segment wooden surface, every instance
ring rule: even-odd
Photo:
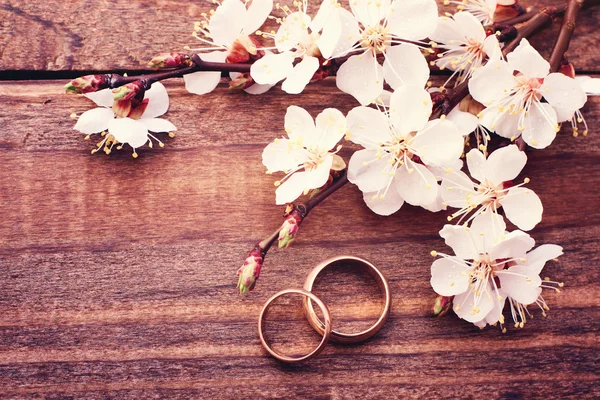
[[[309,87],[302,96],[289,96],[276,89],[259,99],[223,88],[203,97],[187,94],[177,79],[166,83],[172,98],[168,117],[180,130],[164,149],[144,149],[135,161],[128,152],[89,155],[92,144],[73,131],[69,113],[89,110],[91,101],[61,94],[63,80],[0,81],[0,167],[0,204],[0,399],[35,398],[138,399],[237,398],[436,398],[440,397],[495,398],[598,398],[600,307],[599,229],[600,161],[600,98],[591,98],[584,112],[591,130],[588,138],[573,138],[565,128],[549,149],[531,152],[525,174],[544,203],[544,221],[531,233],[538,243],[557,243],[565,247],[565,255],[547,267],[544,274],[565,282],[564,292],[545,296],[552,309],[545,320],[538,314],[522,331],[509,327],[506,335],[493,328],[482,331],[452,315],[438,320],[429,316],[434,294],[429,285],[430,250],[445,247],[437,234],[447,216],[407,206],[390,218],[375,217],[363,204],[360,192],[350,184],[317,208],[302,225],[299,238],[289,250],[270,252],[256,290],[243,298],[235,291],[235,272],[254,243],[281,222],[281,208],[274,205],[273,177],[265,174],[259,158],[265,144],[283,133],[283,115],[288,104],[302,105],[314,115],[331,104],[346,112],[356,105],[351,97],[339,94],[332,79]],[[6,1],[0,5],[0,77],[48,78],[59,70],[144,69],[143,62],[154,53],[188,45],[192,20],[209,6],[196,1]],[[283,365],[266,355],[257,339],[256,322],[263,301],[280,289],[301,286],[309,269],[323,259],[340,254],[360,255],[378,265],[389,278],[393,297],[391,317],[382,331],[367,343],[352,346],[330,345],[320,357],[302,366]],[[315,290],[329,305],[341,328],[366,326],[377,313],[379,300],[373,282],[350,271],[326,275]],[[276,306],[268,330],[272,340],[299,353],[317,342],[294,302]],[[598,10],[586,11],[572,43],[572,58],[579,70],[598,72]],[[554,37],[540,35],[532,41],[547,55]]]

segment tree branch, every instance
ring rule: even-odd
[[[569,46],[574,30],[576,26],[576,22],[584,3],[584,0],[567,0],[566,9],[560,30],[553,48],[551,56],[549,61],[552,72],[556,72],[560,67],[561,62]]]

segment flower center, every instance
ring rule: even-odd
[[[310,171],[315,169],[323,162],[325,158],[328,153],[327,151],[322,151],[318,150],[308,149],[308,160],[304,162],[303,166],[306,171]]]
[[[361,46],[366,49],[370,49],[376,54],[380,54],[384,52],[385,48],[391,44],[392,36],[389,32],[389,28],[382,26],[384,25],[379,24],[379,25],[367,28],[363,30],[362,35]]]

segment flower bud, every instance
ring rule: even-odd
[[[108,88],[110,83],[107,75],[88,75],[86,76],[80,77],[72,80],[64,86],[66,93],[72,93],[81,94],[86,93],[95,92],[102,89]]]
[[[260,274],[264,259],[264,253],[260,247],[256,245],[247,258],[241,268],[236,272],[239,277],[237,288],[240,290],[241,295],[253,289]]]
[[[264,56],[265,52],[262,50],[258,50],[260,43],[255,38],[247,36],[242,36],[237,39],[229,49],[226,61],[228,63],[245,63],[251,61],[253,62]]]
[[[188,55],[180,53],[163,53],[153,58],[148,64],[149,67],[160,69],[176,68],[184,66],[189,66],[193,65],[193,63]]]
[[[434,316],[441,317],[445,315],[452,307],[452,301],[454,296],[444,296],[438,295],[433,306],[433,312]]]
[[[278,241],[278,248],[287,248],[294,241],[295,237],[300,225],[303,220],[302,214],[297,208],[292,206],[287,206],[292,209],[286,214],[287,218],[283,223],[279,232]]]
[[[567,60],[566,57],[563,57],[558,72],[559,72],[569,77],[574,79],[575,77],[575,70],[574,65]]]
[[[241,90],[246,89],[251,86],[255,83],[253,79],[250,75],[250,73],[243,73],[236,77],[237,78],[231,80],[229,87],[231,89],[237,89]]]
[[[139,94],[143,92],[143,83],[139,81],[135,81],[124,85],[112,90],[114,100],[117,101],[123,100],[124,101],[129,100],[133,100]]]

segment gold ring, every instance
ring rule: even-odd
[[[304,287],[306,291],[311,292],[315,281],[318,275],[327,267],[338,264],[351,264],[356,265],[374,277],[385,296],[385,303],[381,314],[377,321],[369,329],[356,333],[345,333],[337,331],[331,331],[331,340],[340,343],[356,343],[364,341],[375,335],[384,325],[389,315],[391,306],[391,296],[388,282],[381,272],[372,264],[367,261],[360,258],[349,256],[339,256],[327,260],[316,266],[309,274],[305,282]],[[310,298],[306,297],[303,300],[303,305],[309,322],[314,329],[321,334],[327,331],[327,319],[325,325],[316,314]]]
[[[263,346],[272,356],[281,361],[289,363],[296,363],[305,361],[316,356],[322,352],[329,340],[331,333],[331,318],[330,313],[326,305],[315,295],[308,291],[300,289],[287,289],[277,293],[267,300],[260,313],[258,323],[258,328],[260,340]],[[295,294],[293,293],[303,295],[305,300],[309,299],[317,303],[323,314],[325,322],[322,329],[319,333],[322,335],[322,339],[320,343],[313,351],[306,355],[299,357],[291,357],[278,353],[272,349],[265,339],[263,333],[264,316],[267,310],[274,300],[286,294]]]

